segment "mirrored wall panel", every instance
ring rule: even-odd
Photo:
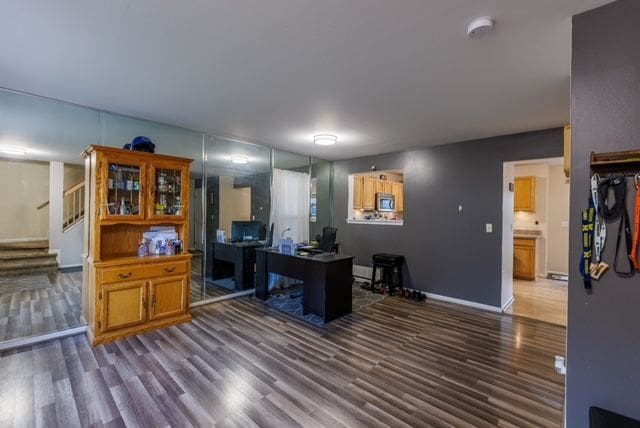
[[[271,233],[270,217],[271,201],[271,150],[268,148],[224,138],[206,137],[205,142],[206,173],[202,188],[204,189],[206,238],[205,243],[205,279],[201,298],[205,299],[251,289],[254,285],[255,247],[269,245]]]

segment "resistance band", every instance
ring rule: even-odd
[[[592,245],[595,222],[595,208],[593,198],[589,197],[588,209],[582,212],[582,230],[583,252],[580,265],[580,271],[584,280],[584,286],[586,289],[590,289],[592,285],[591,272]]]
[[[633,276],[634,270],[631,259],[632,245],[632,239],[629,218],[626,206],[626,185],[625,176],[612,176],[601,180],[598,186],[599,202],[604,220],[614,220],[618,217],[620,217],[614,262],[614,271],[621,276]],[[626,250],[625,258],[628,263],[628,270],[621,270],[618,263],[619,251],[620,245],[624,234]],[[610,187],[612,188],[615,200],[613,206],[609,207],[607,201]]]
[[[640,193],[639,189],[640,179],[640,174],[635,174],[635,187],[636,191],[635,208],[635,214],[634,223],[635,229],[633,242],[632,247],[631,256],[631,260],[633,264],[635,270],[640,270],[640,263],[638,259],[638,247],[640,239]]]
[[[594,204],[595,212],[594,241],[594,263],[597,264],[601,263],[601,257],[606,241],[606,237],[607,231],[605,222],[600,208],[598,188],[600,181],[600,177],[598,174],[594,174],[591,178],[591,193]]]

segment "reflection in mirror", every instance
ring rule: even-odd
[[[272,207],[271,216],[274,227],[274,235],[277,239],[290,238],[295,243],[309,242],[310,198],[311,183],[310,170],[310,157],[279,150],[274,150],[274,162],[272,192]]]
[[[0,180],[7,185],[0,187],[1,204],[0,216],[0,342],[63,330],[83,327],[84,323],[82,316],[82,219],[84,215],[84,168],[79,154],[87,145],[98,141],[99,112],[93,110],[0,89],[0,146],[21,147],[19,154],[0,154]]]
[[[204,183],[205,219],[206,230],[204,268],[205,279],[201,299],[208,299],[254,288],[255,248],[267,245],[270,227],[269,220],[270,207],[271,149],[226,138],[205,137],[206,165],[206,178]]]

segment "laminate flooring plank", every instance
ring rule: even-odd
[[[252,426],[357,427],[451,426],[498,427],[562,426],[564,378],[554,371],[554,355],[564,355],[565,328],[543,322],[486,312],[447,303],[429,301],[417,303],[395,297],[391,297],[319,328],[269,308],[256,298],[243,298],[193,309],[195,321],[92,348],[82,334],[0,354],[0,401],[0,426],[111,426],[248,427]],[[26,317],[23,303],[29,302],[28,328],[35,330],[75,322],[73,317],[55,315],[56,311],[75,311],[76,294],[72,293],[56,301],[54,292],[79,285],[78,278],[58,276],[56,287],[8,297],[0,295],[0,338],[15,333],[18,319]]]

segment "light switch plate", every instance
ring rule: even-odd
[[[493,225],[491,223],[487,223],[486,226],[486,233],[492,233],[493,231]]]

